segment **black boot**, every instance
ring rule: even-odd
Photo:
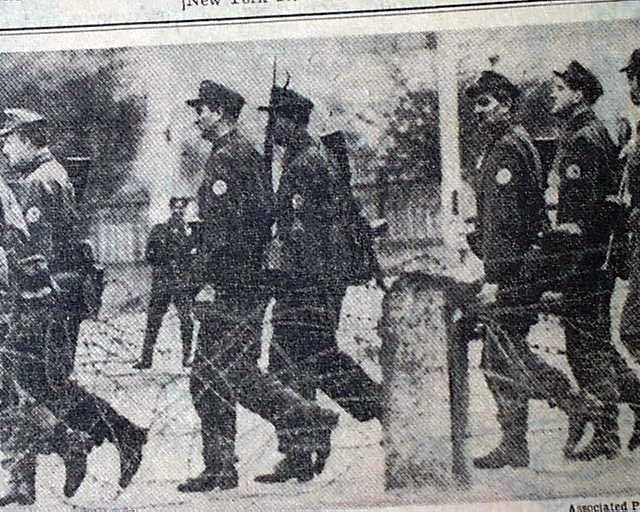
[[[256,482],[269,484],[276,483],[283,483],[296,478],[300,483],[307,482],[313,479],[314,475],[314,466],[312,463],[311,453],[307,451],[297,451],[286,454],[284,459],[279,462],[275,467],[272,473],[257,476],[255,479]]]
[[[570,390],[567,397],[562,399],[558,400],[558,406],[564,411],[567,416],[568,422],[568,434],[563,451],[564,457],[570,460],[575,459],[575,450],[580,441],[583,437],[589,422],[596,417],[597,411],[602,409],[602,404],[590,395],[578,391]]]
[[[119,433],[117,444],[120,458],[120,471],[119,486],[124,489],[128,486],[140,467],[142,459],[142,450],[147,441],[148,430],[132,425],[125,431]]]
[[[142,370],[149,369],[152,367],[152,358],[143,356],[133,364],[133,368],[138,370]]]
[[[527,403],[518,404],[507,401],[502,402],[497,396],[498,418],[502,431],[502,440],[499,446],[485,456],[473,459],[473,463],[476,468],[483,469],[497,469],[509,466],[517,469],[529,466],[530,458],[527,441],[528,415]]]
[[[331,436],[338,424],[339,418],[338,414],[328,410],[323,410],[316,421],[319,426],[316,435],[316,445],[313,447],[316,454],[313,470],[315,474],[320,475],[324,469],[326,462],[330,455],[331,451]]]
[[[133,366],[134,369],[142,370],[146,369],[150,369],[152,367],[154,347],[155,345],[155,340],[157,336],[157,332],[155,333],[149,333],[147,332],[143,341],[143,345],[142,352],[140,357]]]
[[[603,456],[610,460],[618,456],[620,451],[620,441],[617,435],[611,436],[598,436],[594,435],[594,437],[588,446],[573,455],[572,459],[582,461],[590,461]]]
[[[133,368],[139,370],[143,370],[152,368],[153,358],[152,352],[144,351],[139,359],[133,364]]]
[[[474,466],[479,469],[497,469],[509,466],[516,468],[528,467],[530,460],[528,448],[526,444],[526,439],[515,444],[511,441],[503,441],[498,447],[488,454],[482,457],[476,458],[473,461]]]
[[[5,495],[0,497],[0,507],[3,507],[14,504],[25,506],[27,506],[35,504],[35,491],[33,494],[25,493],[18,488],[11,486],[8,491]]]
[[[573,414],[568,416],[568,432],[567,439],[563,448],[564,457],[570,460],[575,458],[576,454],[575,451],[577,446],[584,435],[589,419],[588,415]]]
[[[230,490],[238,487],[238,474],[234,464],[227,464],[218,469],[208,470],[203,471],[199,476],[188,480],[178,486],[178,491],[184,493],[191,493],[210,492],[216,490]]]
[[[68,498],[73,497],[81,485],[86,475],[87,469],[87,455],[90,448],[89,436],[85,433],[80,433],[73,431],[66,431],[59,434],[59,440],[57,441],[55,450],[60,456],[64,462],[66,474],[64,488],[64,495]]]
[[[29,454],[17,454],[16,456],[4,461],[3,465],[8,464],[10,473],[9,488],[6,494],[0,497],[0,507],[2,507],[14,504],[21,505],[33,505],[36,501],[35,478],[35,472],[36,456]]]
[[[620,439],[617,430],[617,422],[615,417],[610,417],[604,412],[601,416],[594,420],[594,434],[592,440],[585,448],[574,454],[573,459],[581,461],[590,461],[603,456],[610,460],[618,456],[620,451]]]

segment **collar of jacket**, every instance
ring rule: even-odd
[[[22,177],[26,177],[37,169],[42,165],[50,161],[54,160],[54,157],[49,149],[50,148],[45,147],[38,152],[31,161],[25,163],[19,166],[17,166],[15,170],[19,172]]]
[[[489,140],[490,146],[494,144],[499,140],[509,131],[513,128],[513,123],[511,117],[512,116],[508,116],[491,126],[489,132],[490,142]]]
[[[211,152],[213,153],[217,152],[225,147],[236,137],[237,133],[237,128],[233,127],[227,132],[221,136],[217,136],[211,132],[205,132],[203,137],[207,140],[209,140],[212,144]]]
[[[567,134],[575,133],[576,132],[594,120],[597,117],[591,107],[585,105],[580,107],[576,108],[568,120],[566,124],[564,132]]]

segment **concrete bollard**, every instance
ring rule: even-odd
[[[385,476],[387,489],[435,487],[441,489],[468,485],[470,480],[465,445],[467,431],[468,389],[468,361],[467,346],[469,327],[462,313],[466,307],[473,304],[479,285],[458,282],[450,278],[417,272],[401,275],[388,292],[383,302],[383,312],[378,328],[382,341],[380,357],[384,389],[383,445],[385,452]]]

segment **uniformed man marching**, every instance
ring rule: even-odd
[[[28,374],[34,367],[32,359],[43,355],[42,338],[32,338],[26,343],[17,336],[17,332],[26,333],[24,327],[18,323],[26,317],[18,312],[18,308],[28,307],[33,310],[36,303],[42,301],[27,298],[33,293],[23,285],[24,281],[19,276],[29,265],[25,256],[29,254],[30,234],[20,206],[4,178],[0,176],[0,202],[2,214],[0,220],[2,234],[0,238],[0,287],[2,294],[0,305],[0,375],[2,379],[2,399],[0,405],[0,444],[3,454],[2,467],[9,472],[9,489],[0,499],[0,506],[15,504],[27,505],[35,503],[35,454],[56,452],[63,458],[66,470],[65,495],[72,496],[76,491],[86,471],[87,454],[82,433],[73,430],[52,415],[51,411],[44,405],[35,401],[23,387],[25,378],[27,382],[37,380],[37,376]],[[42,317],[32,314],[29,318],[37,322]]]
[[[283,169],[276,200],[275,218],[276,234],[270,246],[270,267],[275,287],[276,303],[273,312],[273,333],[270,355],[269,371],[278,376],[306,398],[315,399],[317,389],[321,389],[358,420],[365,421],[381,416],[381,389],[351,357],[339,350],[336,337],[342,303],[351,276],[344,272],[346,251],[342,229],[348,224],[347,215],[352,190],[333,174],[332,164],[323,145],[309,134],[308,125],[314,105],[310,100],[286,87],[273,87],[270,106],[260,108],[270,113],[273,142],[285,149]],[[282,482],[308,472],[313,466],[309,454],[289,451],[272,473],[258,477],[257,481],[269,483]]]
[[[636,132],[634,143],[630,145],[623,174],[630,197],[631,212],[629,226],[632,237],[632,244],[628,266],[630,271],[629,280],[629,290],[622,314],[620,329],[621,340],[637,361],[640,360],[640,133]],[[640,49],[635,49],[628,62],[620,71],[625,74],[628,82],[631,103],[640,110]]]
[[[628,267],[629,290],[622,314],[620,328],[621,341],[630,352],[637,360],[640,334],[638,309],[640,288],[640,234],[638,222],[640,218],[640,134],[637,130],[635,144],[629,144],[622,176],[623,183],[618,186],[619,190],[628,191],[630,196],[631,215],[627,226],[632,235],[632,247],[628,254],[629,261],[619,263]],[[633,105],[640,109],[640,49],[636,49],[632,53],[628,62],[620,71],[625,74],[628,82],[630,99]],[[625,391],[634,388],[634,382],[624,384],[620,399],[629,401],[635,416],[634,430],[628,444],[629,451],[640,447],[640,393]],[[628,373],[623,379],[636,381],[630,368],[625,364],[620,366],[619,371]],[[618,234],[626,237],[626,233]]]
[[[568,361],[580,387],[600,400],[601,405],[594,419],[594,435],[590,444],[574,456],[580,460],[590,460],[600,456],[615,457],[620,449],[617,420],[619,401],[630,402],[637,417],[640,400],[640,382],[617,352],[611,341],[610,307],[615,278],[605,266],[612,225],[614,219],[606,197],[616,193],[616,148],[606,128],[592,109],[603,92],[601,83],[592,72],[576,61],[572,61],[564,71],[554,71],[553,102],[552,112],[563,124],[549,182],[554,192],[549,198],[557,197],[557,204],[551,201],[556,218],[551,218],[551,231],[546,237],[556,238],[549,251],[550,256],[563,265],[552,288],[543,298],[560,301],[560,319],[564,328]],[[640,433],[635,431],[630,448],[637,448]]]
[[[13,183],[29,234],[29,240],[19,266],[18,285],[22,293],[18,295],[8,342],[17,353],[24,352],[14,365],[16,381],[35,403],[47,408],[62,426],[86,434],[90,440],[90,446],[101,445],[106,439],[116,445],[120,454],[121,473],[119,483],[122,488],[128,486],[140,465],[146,432],[115,411],[105,400],[89,392],[69,377],[73,368],[69,347],[76,344],[76,339],[69,340],[64,324],[68,320],[69,303],[65,290],[57,281],[58,277],[64,279],[65,271],[73,268],[76,263],[75,253],[77,246],[73,241],[74,192],[65,170],[48,149],[48,123],[40,114],[23,109],[4,110],[6,120],[0,132],[3,142],[2,151],[18,179]],[[23,487],[29,489],[28,500],[33,496],[36,452],[32,450],[20,455],[24,463],[17,465],[13,481],[16,485],[10,491],[5,503],[24,501]],[[68,495],[75,493],[86,473],[86,452],[82,464],[74,464],[74,459],[66,459],[67,473],[72,479],[64,486]]]
[[[265,173],[262,158],[238,127],[238,120],[245,101],[240,94],[220,84],[205,79],[200,85],[198,98],[186,101],[197,113],[197,125],[212,148],[206,165],[204,179],[197,195],[202,224],[197,249],[197,267],[200,282],[215,290],[215,299],[204,305],[191,377],[190,388],[195,408],[201,420],[204,471],[196,477],[189,479],[177,488],[182,492],[201,492],[230,489],[238,486],[235,447],[236,425],[236,403],[260,415],[281,431],[286,442],[282,449],[293,453],[305,453],[323,465],[329,455],[331,434],[338,421],[337,415],[303,399],[288,389],[275,378],[259,370],[262,325],[269,296],[264,277],[264,248],[269,239],[272,210],[271,177]],[[297,474],[300,481],[311,479],[314,473]]]
[[[579,410],[580,399],[565,375],[531,352],[526,339],[531,326],[537,322],[537,313],[533,308],[539,297],[526,276],[527,258],[541,229],[544,204],[542,168],[539,155],[527,131],[512,119],[520,96],[519,89],[505,77],[493,71],[485,71],[465,93],[474,100],[474,109],[480,127],[490,138],[480,161],[476,193],[477,212],[476,231],[469,241],[472,249],[484,263],[485,281],[479,294],[479,300],[489,308],[481,365],[497,406],[497,419],[503,432],[500,445],[487,455],[474,459],[477,468],[526,467],[529,463],[529,451],[527,441],[528,417],[528,401],[534,398],[552,400],[566,412],[572,423]]]
[[[190,366],[190,362],[193,332],[193,321],[191,315],[192,305],[195,292],[192,271],[194,248],[191,229],[185,221],[184,216],[188,203],[188,199],[175,197],[170,199],[169,205],[171,214],[167,222],[154,226],[149,236],[145,253],[147,261],[152,267],[151,299],[148,307],[147,322],[141,357],[133,367],[137,369],[149,369],[152,365],[153,353],[163,318],[172,302],[176,308],[180,324],[183,356],[182,358],[183,366]]]

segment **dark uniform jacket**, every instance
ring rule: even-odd
[[[244,283],[250,284],[261,280],[265,247],[270,237],[273,198],[270,175],[265,172],[262,157],[243,134],[235,129],[214,142],[210,156],[206,164],[204,180],[198,191],[198,201],[200,217],[203,222],[199,253],[199,264],[204,267],[204,279],[212,284],[233,286]]]
[[[168,289],[187,289],[193,284],[192,273],[193,254],[192,250],[194,246],[189,227],[183,220],[171,217],[167,223],[155,225],[150,232],[147,243],[145,253],[146,260],[152,267],[153,287],[161,286]]]
[[[65,270],[72,266],[74,234],[78,219],[75,204],[74,189],[64,168],[46,148],[27,166],[21,170],[22,176],[15,184],[15,193],[22,207],[29,231],[34,252],[43,255],[52,271]]]
[[[345,191],[336,189],[336,183],[332,176],[332,162],[321,143],[308,135],[286,150],[282,175],[276,201],[276,237],[272,243],[272,252],[278,253],[274,264],[280,272],[291,281],[304,286],[304,283],[321,283],[338,286],[345,278],[345,269],[349,260],[348,249],[345,245],[345,237],[340,237],[348,220],[344,214],[346,203]]]
[[[628,190],[631,197],[631,208],[640,208],[640,138],[634,145],[627,158],[625,168],[628,172]]]
[[[527,132],[521,126],[512,126],[506,123],[496,129],[493,138],[481,160],[479,176],[476,189],[477,199],[477,250],[484,263],[486,281],[505,286],[512,285],[518,280],[526,253],[535,241],[541,226],[543,203],[542,176],[540,158]]]
[[[591,279],[589,274],[601,268],[605,260],[611,229],[612,213],[606,202],[607,195],[616,195],[617,186],[613,172],[615,165],[615,146],[606,128],[591,109],[583,108],[576,112],[568,122],[561,136],[552,172],[556,173],[559,178],[557,224],[576,223],[582,232],[565,247],[575,249],[574,265],[577,273]]]

